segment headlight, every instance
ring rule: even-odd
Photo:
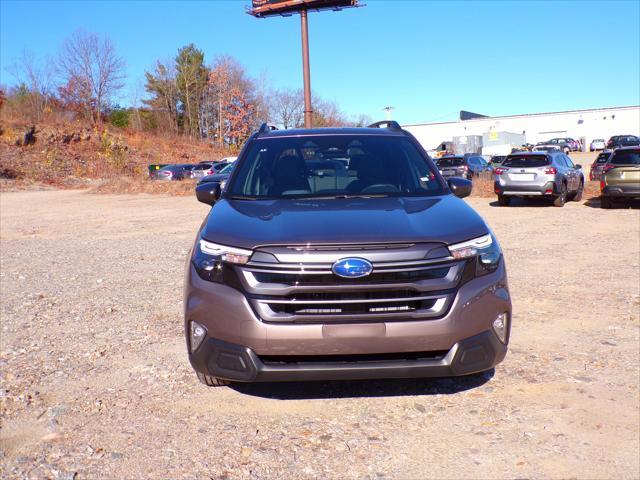
[[[194,266],[199,276],[203,279],[209,281],[223,283],[224,263],[239,264],[244,264],[248,262],[251,256],[252,251],[217,244],[201,239],[196,244],[194,253],[192,259]]]
[[[454,258],[459,259],[477,257],[476,270],[476,276],[484,275],[495,271],[498,267],[502,253],[499,245],[493,234],[488,234],[481,237],[449,246],[449,250]]]

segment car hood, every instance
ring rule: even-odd
[[[269,245],[330,244],[433,242],[451,244],[487,234],[489,230],[482,218],[462,200],[452,195],[416,198],[402,197],[315,200],[309,199],[263,200],[221,200],[214,205],[202,227],[201,236],[212,242],[249,249]]]

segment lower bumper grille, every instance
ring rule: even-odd
[[[336,300],[308,300],[265,298],[249,298],[260,318],[268,322],[311,323],[329,323],[337,321],[380,321],[436,318],[443,315],[448,308],[454,296],[453,292],[435,292],[429,295],[417,293],[413,297],[391,298]]]
[[[369,354],[333,355],[298,356],[300,355],[283,356],[263,355],[259,356],[260,360],[266,365],[276,366],[277,365],[307,365],[333,363],[376,362],[393,361],[439,360],[447,356],[448,350],[440,351],[414,352],[387,353]]]
[[[386,302],[348,303],[339,304],[335,306],[320,306],[316,304],[296,303],[283,304],[281,303],[266,303],[274,313],[282,313],[295,315],[302,314],[312,315],[341,314],[363,314],[376,313],[405,312],[433,308],[437,300],[432,298],[432,299],[408,301],[403,300],[394,302],[390,301]]]

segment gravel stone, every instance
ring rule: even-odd
[[[0,419],[0,478],[127,478],[330,479],[521,478],[639,478],[640,373],[638,357],[640,314],[640,212],[636,210],[602,210],[571,201],[561,210],[535,202],[515,202],[511,208],[494,208],[491,199],[472,198],[467,201],[487,220],[503,246],[514,305],[513,328],[509,355],[494,371],[463,378],[239,385],[210,389],[199,383],[188,362],[183,335],[182,287],[185,258],[208,208],[193,198],[152,195],[91,195],[81,191],[46,190],[2,193],[0,199]]]

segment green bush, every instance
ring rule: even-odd
[[[123,128],[127,127],[129,125],[130,111],[123,109],[115,110],[110,114],[110,123],[116,127]]]

